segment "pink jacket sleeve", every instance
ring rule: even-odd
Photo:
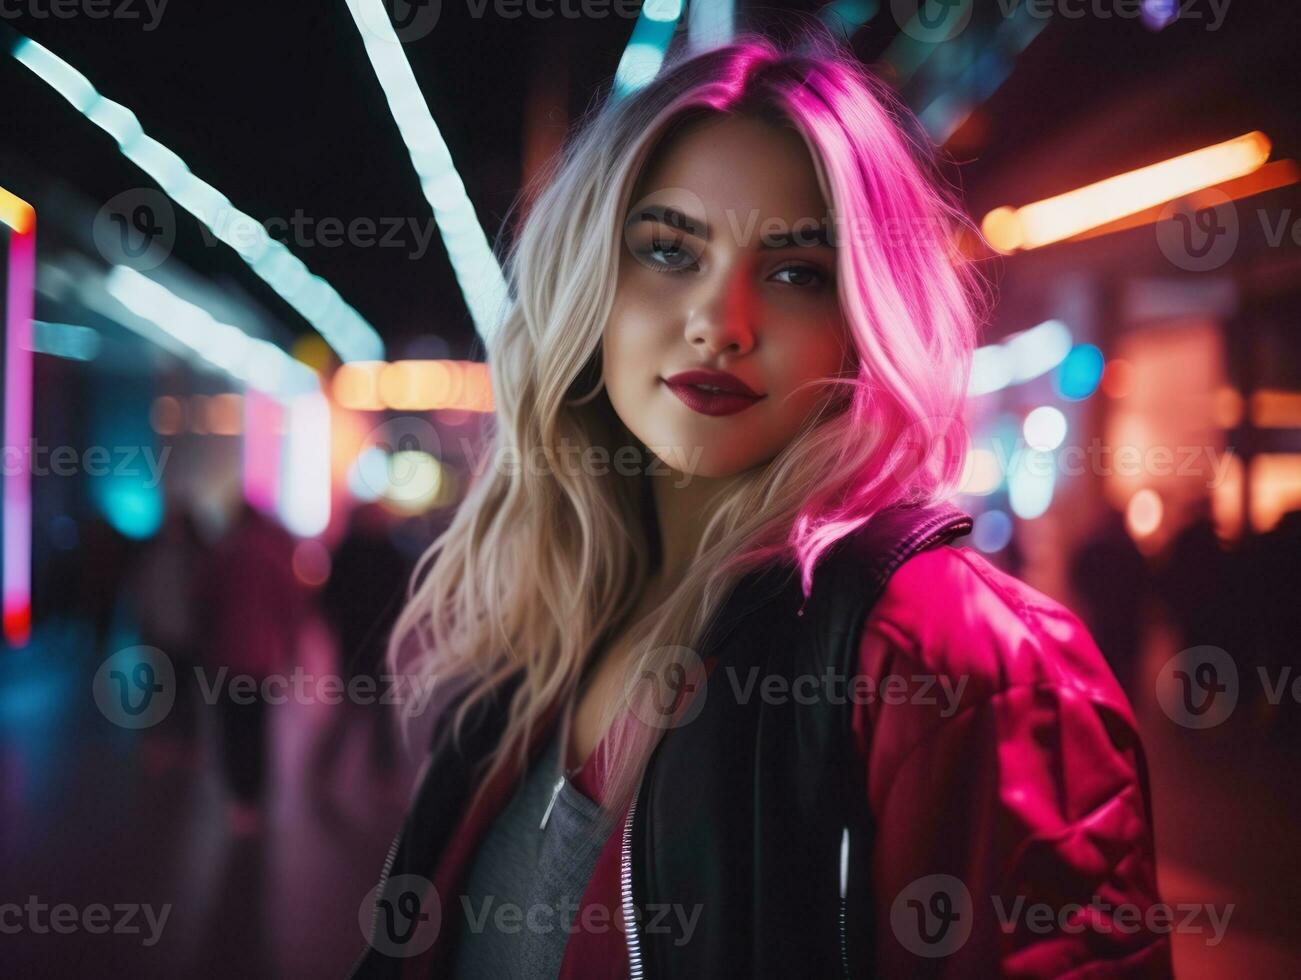
[[[1168,913],[1163,916],[1156,881],[1150,794],[1144,753],[1130,705],[1084,625],[1064,607],[994,567],[970,549],[944,546],[920,553],[899,569],[865,625],[860,648],[861,680],[853,693],[855,740],[866,768],[866,782],[873,823],[858,859],[870,861],[876,908],[877,975],[888,977],[1172,977]]]

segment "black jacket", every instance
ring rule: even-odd
[[[624,828],[624,911],[673,905],[701,911],[689,943],[672,933],[670,915],[664,928],[629,930],[629,955],[633,978],[828,977],[870,974],[873,908],[868,883],[851,874],[841,895],[842,842],[858,847],[845,828],[864,825],[866,802],[860,770],[851,755],[849,701],[765,703],[764,697],[738,698],[719,670],[709,677],[703,707],[690,723],[667,730],[648,762]],[[818,564],[811,593],[805,602],[795,566],[777,562],[743,577],[716,615],[701,645],[700,658],[791,680],[798,675],[849,677],[855,670],[858,641],[868,614],[895,570],[918,551],[969,532],[971,518],[950,506],[899,507],[882,512],[860,530],[839,542]],[[483,706],[458,746],[438,734],[411,809],[386,862],[375,912],[375,933],[351,974],[356,978],[398,977],[404,962],[382,931],[400,897],[387,885],[404,874],[430,878],[473,790],[472,773],[500,736],[507,697]],[[849,869],[866,863],[850,859]]]

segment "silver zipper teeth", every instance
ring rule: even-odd
[[[622,835],[620,877],[623,912],[630,970],[630,980],[642,980],[643,976],[642,958],[632,894],[631,844],[633,824],[640,785],[639,781],[638,790],[634,794],[626,817]]]
[[[839,912],[839,929],[842,973],[847,980],[851,977],[847,940],[847,896],[842,882]],[[953,525],[947,525],[927,534],[916,546],[914,551],[922,551],[941,538],[949,537],[954,529]],[[845,836],[842,840],[842,872],[848,873],[843,864],[845,859],[844,850],[848,844],[848,828],[845,828]]]
[[[360,966],[372,949],[378,924],[379,912],[378,900],[382,895],[383,889],[389,877],[403,833],[403,828],[399,828],[389,848],[383,865],[376,895],[376,901],[372,907],[372,921],[368,941],[347,975],[352,976]]]
[[[633,904],[631,858],[631,842],[633,825],[641,784],[640,780],[628,810],[622,831],[620,876],[622,905],[630,968],[629,980],[643,980],[644,975],[640,943]],[[846,978],[850,977],[847,938],[847,897],[842,893],[840,904],[839,929],[841,944],[841,964]],[[918,548],[923,547],[949,533],[947,528],[929,534]]]
[[[847,943],[847,895],[849,836],[849,828],[845,827],[842,834],[840,869],[841,874],[840,891],[839,926],[842,971],[846,980],[850,977],[848,948]]]
[[[549,818],[556,804],[557,799],[565,783],[565,777],[562,775],[554,785],[548,804],[543,813],[539,826],[539,830],[544,830],[549,820]]]
[[[383,889],[389,877],[402,837],[401,827],[393,840],[387,853],[385,861],[382,867],[381,874],[378,885],[377,899],[382,895]],[[374,938],[379,916],[378,900],[372,908],[372,922],[371,937]]]
[[[850,976],[847,942],[847,900],[842,896],[840,900],[840,908],[839,923],[841,946],[841,964],[844,977],[849,980]]]
[[[916,551],[924,550],[941,538],[947,538],[955,536],[954,532],[965,525],[969,525],[973,522],[968,521],[964,521],[957,524],[951,522],[943,526],[926,536],[916,547]]]
[[[633,823],[641,784],[639,780],[638,789],[634,794],[626,817],[622,833],[620,874],[623,911],[630,967],[630,980],[643,980],[643,964],[632,898],[631,843]],[[846,978],[850,977],[847,937],[847,896],[842,893],[840,901],[839,929],[841,953],[841,965]],[[945,528],[927,535],[917,549],[925,547],[937,539],[950,533],[950,529]]]

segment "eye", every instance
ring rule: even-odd
[[[816,267],[804,265],[794,265],[777,270],[770,278],[793,286],[804,287],[820,286],[826,283],[828,278],[824,272]]]
[[[654,234],[647,245],[635,250],[635,255],[642,260],[645,265],[657,272],[675,272],[688,269],[695,265],[697,258],[690,250],[684,247],[682,239]]]

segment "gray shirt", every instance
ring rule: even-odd
[[[599,805],[579,791],[567,778],[555,793],[561,775],[560,734],[556,735],[531,767],[516,792],[485,833],[472,862],[457,909],[444,908],[444,915],[461,917],[461,936],[453,975],[459,980],[541,980],[558,976],[569,932],[606,835],[596,833],[601,814]]]

